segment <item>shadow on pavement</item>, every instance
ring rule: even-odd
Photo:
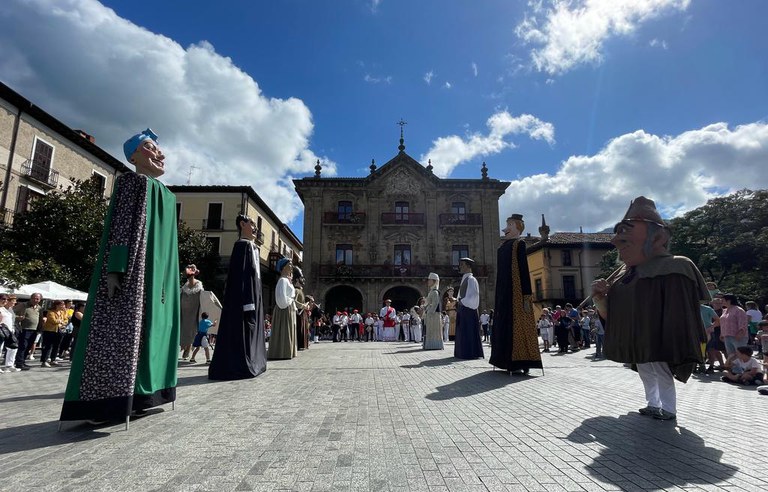
[[[422,352],[428,352],[430,351],[425,351],[422,347],[420,343],[418,347],[419,348],[415,348],[407,350],[399,350],[386,353],[389,355],[406,354]]]
[[[110,433],[94,432],[94,426],[87,424],[74,424],[65,422],[64,426],[68,425],[71,427],[63,427],[62,432],[57,432],[59,421],[44,422],[19,426],[10,428],[0,429],[0,455],[67,444],[92,440],[107,437]]]
[[[527,380],[531,376],[523,376],[518,373],[508,375],[506,371],[489,371],[481,372],[473,375],[436,388],[436,392],[426,395],[427,399],[439,401],[471,396],[504,387],[511,384]]]
[[[631,487],[649,490],[662,490],[675,487],[684,487],[693,484],[716,484],[730,478],[738,471],[737,467],[720,463],[723,451],[708,446],[700,436],[670,421],[660,421],[637,414],[629,414],[617,417],[602,416],[584,420],[581,425],[567,436],[567,440],[577,444],[601,444],[600,453],[587,468],[593,477],[622,488]]]
[[[453,357],[447,357],[449,358],[437,359],[430,359],[422,361],[417,364],[403,365],[399,367],[406,368],[412,368],[433,367],[437,367],[449,365],[460,360]]]
[[[63,399],[65,395],[62,391],[61,393],[50,394],[22,396],[12,397],[0,399],[0,403],[7,403],[23,401],[36,400],[45,400],[52,399],[50,400]]]
[[[206,384],[218,382],[208,378],[208,373],[202,375],[179,377],[177,383],[177,387],[190,386]]]

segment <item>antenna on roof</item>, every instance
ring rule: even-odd
[[[191,184],[191,180],[194,169],[195,170],[200,169],[194,165],[191,165],[189,170],[186,184],[189,185]]]

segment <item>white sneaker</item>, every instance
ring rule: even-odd
[[[4,368],[5,372],[20,372],[21,370],[21,369],[14,366],[7,366]]]
[[[42,367],[51,367],[51,364],[47,362],[43,362],[42,365]]]
[[[1,367],[0,369],[0,373],[3,373],[4,371]]]
[[[55,360],[56,361],[63,361],[64,359],[60,357],[56,357]]]
[[[34,361],[35,359],[34,355],[33,354],[29,354],[31,355],[28,355],[26,360]]]

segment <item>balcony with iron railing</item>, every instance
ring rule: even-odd
[[[397,212],[386,212],[381,214],[381,221],[382,225],[424,225],[425,221],[425,213]]]
[[[357,226],[365,226],[366,214],[363,212],[345,213],[347,212],[325,212],[323,215],[323,224]]]
[[[5,208],[5,209],[0,210],[1,222],[2,226],[12,226],[14,217],[15,214],[13,210]]]
[[[439,226],[446,226],[461,225],[472,226],[482,226],[483,221],[482,218],[482,214],[476,213],[448,213],[439,215]]]
[[[451,265],[385,265],[379,264],[375,265],[355,264],[351,265],[343,264],[324,264],[319,266],[319,276],[327,278],[362,279],[405,278],[413,278],[424,279],[432,272],[436,273],[442,278],[452,277],[457,278],[462,276],[457,266]],[[475,277],[487,277],[489,268],[485,265],[476,265],[472,268]]]
[[[58,184],[59,172],[54,169],[34,165],[29,160],[23,163],[21,168],[23,176],[37,183],[50,188],[55,188]]]
[[[224,231],[224,220],[219,218],[220,219],[202,219],[202,230],[209,231]]]

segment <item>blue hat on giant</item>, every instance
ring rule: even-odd
[[[277,272],[281,272],[283,268],[284,268],[286,264],[290,263],[290,260],[287,258],[281,258],[281,259],[277,261],[276,268]]]
[[[159,136],[150,129],[148,128],[142,132],[135,135],[130,138],[123,144],[123,148],[126,159],[130,162],[130,158],[144,140],[150,139],[156,143]]]

